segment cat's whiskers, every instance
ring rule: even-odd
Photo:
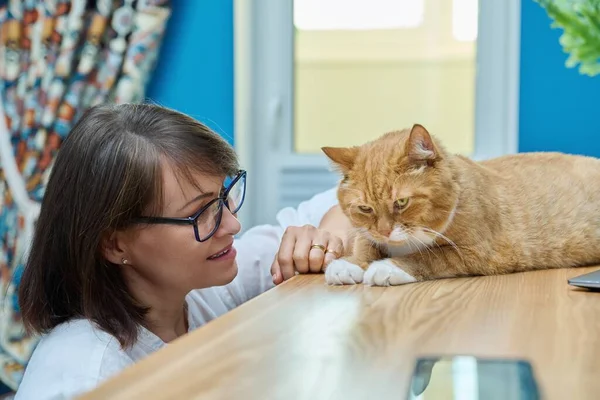
[[[413,244],[410,239],[411,239],[411,237],[410,233],[406,232],[407,236],[406,243],[408,247],[412,254],[412,246]],[[415,249],[421,254],[422,254],[418,245],[419,244],[415,244]]]
[[[429,245],[428,245],[420,239],[415,235],[409,232],[408,235],[409,239],[414,239],[418,241],[423,245],[422,247],[428,251],[430,253],[439,258],[440,257],[436,255],[430,247]],[[421,247],[417,245],[417,249],[418,249],[420,254],[423,255],[423,254],[421,251]],[[435,241],[431,242],[433,243],[439,246]]]
[[[430,233],[446,241],[457,253],[460,257],[464,264],[465,261],[462,252],[455,242],[454,242],[447,237],[441,233],[429,228],[421,226],[419,228],[426,232]]]
[[[424,243],[417,238],[412,235],[413,234],[408,233],[407,242],[409,248],[412,248],[412,239],[415,239],[424,244]],[[416,243],[415,247],[420,254],[422,257],[423,255],[423,254],[419,245],[417,244]],[[426,248],[427,248],[427,246],[423,246]]]

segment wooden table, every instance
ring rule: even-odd
[[[600,395],[600,294],[567,286],[567,278],[590,271],[594,268],[534,272],[501,276],[435,281],[390,288],[375,288],[362,286],[328,287],[320,275],[299,276],[178,340],[112,379],[84,398],[95,399],[404,399],[416,355],[461,354],[525,358],[532,362],[543,396],[548,399],[598,399]]]

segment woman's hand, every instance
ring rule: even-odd
[[[271,268],[271,272],[274,284],[279,284],[295,275],[297,273],[314,273],[321,272],[325,266],[333,260],[340,257],[344,251],[344,245],[342,239],[324,230],[319,229],[311,225],[306,225],[302,227],[288,227],[284,233],[280,247]]]

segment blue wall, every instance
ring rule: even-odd
[[[233,143],[234,121],[234,106],[233,79],[234,75],[233,54],[233,0],[172,0],[173,10],[161,49],[158,62],[147,92],[147,98],[160,104],[188,114],[205,123]]]
[[[522,0],[520,91],[519,151],[560,151],[572,153],[600,156],[600,76],[592,77],[580,75],[577,68],[566,68],[564,63],[568,56],[562,50],[558,40],[563,30],[550,28],[551,21],[543,8],[532,0]]]

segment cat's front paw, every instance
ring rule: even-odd
[[[383,260],[379,260],[371,263],[364,275],[364,284],[372,286],[391,286],[400,285],[408,283],[416,282],[415,278],[400,268],[389,259],[385,259]]]
[[[342,259],[333,260],[325,269],[325,280],[330,285],[352,285],[360,283],[363,281],[364,270],[359,266]]]

